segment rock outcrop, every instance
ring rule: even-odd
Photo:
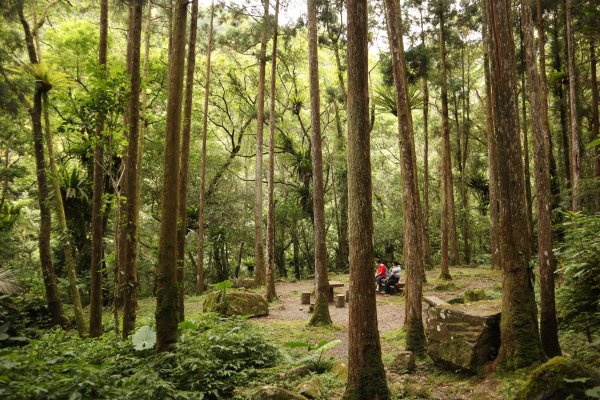
[[[428,354],[436,360],[451,367],[475,372],[479,372],[484,364],[496,357],[500,344],[500,316],[501,304],[497,301],[482,301],[475,303],[463,305],[459,304],[449,304],[435,297],[426,297],[425,301],[431,306],[427,309],[427,322],[426,331]]]
[[[207,294],[203,304],[203,311],[208,312],[217,312],[224,316],[241,315],[259,316],[268,315],[268,303],[263,296],[255,293],[249,292],[228,291],[224,296],[221,290]]]

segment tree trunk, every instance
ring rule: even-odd
[[[464,264],[470,264],[470,254],[471,252],[469,238],[470,234],[469,229],[470,224],[469,217],[469,203],[466,180],[466,166],[468,155],[469,127],[470,125],[469,114],[470,102],[469,98],[470,94],[470,70],[469,72],[470,64],[466,68],[467,79],[465,82],[465,46],[463,42],[461,46],[461,71],[462,93],[462,132],[458,134],[459,139],[462,133],[463,138],[460,142],[460,189],[462,216],[461,226],[462,230],[463,248]]]
[[[407,274],[406,281],[406,310],[405,325],[407,337],[406,342],[406,349],[419,354],[423,353],[425,348],[425,339],[422,318],[422,306],[421,302],[422,294],[423,270],[424,270],[420,226],[421,217],[419,205],[418,181],[417,172],[413,161],[415,153],[412,124],[412,119],[407,94],[406,69],[404,55],[400,47],[399,15],[400,11],[395,0],[386,0],[385,4],[388,33],[396,93],[400,155],[401,161],[403,216],[403,251]]]
[[[592,123],[591,140],[599,139],[600,131],[599,102],[599,98],[597,76],[597,68],[596,43],[595,38],[591,38],[589,43],[590,47],[591,86],[592,92]],[[594,175],[597,181],[600,181],[600,144],[593,149],[595,154],[594,159]],[[600,190],[598,190],[593,195],[593,200],[596,211],[600,211]]]
[[[192,4],[188,45],[186,72],[185,95],[183,126],[181,137],[180,167],[179,174],[179,194],[177,244],[177,279],[179,287],[178,300],[178,305],[179,321],[184,321],[185,317],[185,307],[184,303],[185,295],[184,270],[185,264],[185,247],[187,228],[187,193],[189,166],[190,142],[194,77],[196,46],[198,7],[198,0],[194,0]]]
[[[520,61],[522,66],[521,73],[521,104],[523,140],[524,168],[525,190],[527,209],[527,221],[530,243],[532,243],[533,235],[533,226],[532,203],[531,184],[529,152],[528,127],[527,120],[527,111],[526,102],[527,96],[525,76],[526,71],[525,52],[522,21],[520,19],[519,23],[520,45]]]
[[[214,1],[211,5],[211,15],[207,48],[206,72],[203,113],[203,121],[202,140],[201,155],[202,159],[201,164],[200,189],[199,221],[198,224],[198,260],[196,272],[196,295],[202,295],[204,286],[204,214],[206,198],[205,188],[206,184],[206,144],[208,121],[209,90],[210,86],[211,64],[211,58],[213,35],[214,7]]]
[[[96,337],[101,336],[103,332],[102,321],[102,274],[100,270],[102,266],[103,258],[103,216],[102,209],[103,205],[104,169],[104,143],[103,139],[104,119],[102,115],[98,115],[99,120],[96,132],[96,142],[94,156],[93,179],[92,222],[92,243],[90,277],[90,337]],[[104,71],[106,70],[108,26],[108,0],[102,0],[100,6],[100,25],[99,48],[99,65]]]
[[[336,186],[340,193],[339,204],[338,245],[336,252],[336,270],[346,272],[349,268],[348,259],[349,255],[348,232],[348,192],[347,179],[346,150],[346,146],[338,102],[334,101],[333,106],[334,106],[337,135],[336,139],[337,161],[337,166]]]
[[[494,124],[497,143],[497,160],[503,160],[504,167],[498,169],[498,197],[499,205],[501,254],[503,270],[503,285],[500,359],[507,369],[515,369],[525,367],[541,360],[543,356],[539,339],[533,284],[533,271],[529,268],[530,252],[528,233],[523,224],[527,217],[523,173],[523,163],[520,145],[517,106],[517,83],[510,1],[506,0],[486,0],[490,35],[492,90],[494,98]]]
[[[572,29],[571,6],[571,0],[565,0],[566,8],[567,54],[569,93],[569,123],[570,128],[569,141],[570,142],[569,155],[571,170],[572,199],[571,204],[571,209],[576,211],[581,209],[581,173],[582,163],[580,151],[580,144],[577,108],[576,90],[577,80],[575,62],[575,54],[574,34]]]
[[[164,148],[162,200],[158,265],[156,321],[157,335],[157,352],[171,351],[177,341],[177,330],[179,319],[178,307],[177,258],[177,235],[178,183],[180,140],[181,110],[185,54],[187,4],[188,0],[176,0],[173,16],[173,33],[171,56],[169,63],[169,79],[165,144]]]
[[[277,71],[276,67],[278,26],[279,0],[276,0],[273,33],[273,45],[271,65],[270,98],[269,133],[269,149],[268,172],[268,205],[267,228],[267,248],[266,297],[269,302],[277,299],[275,287],[275,235],[274,172],[275,155],[274,151],[275,145],[275,131],[276,117],[275,113],[276,95],[276,81]]]
[[[255,185],[254,219],[255,227],[255,280],[258,285],[264,284],[266,280],[266,270],[263,239],[263,223],[262,186],[263,164],[263,144],[264,110],[265,79],[266,59],[266,51],[268,39],[268,22],[269,0],[264,0],[264,13],[262,22],[261,43],[259,58],[259,83],[257,97],[257,117],[256,150]]]
[[[348,100],[347,104],[348,126],[348,207],[349,227],[351,299],[349,310],[348,379],[344,398],[348,400],[362,400],[389,399],[389,394],[385,373],[381,357],[381,348],[379,336],[372,265],[374,257],[371,179],[368,80],[368,13],[366,0],[347,0],[348,40],[347,56],[348,70]]]
[[[429,150],[428,133],[429,96],[427,77],[426,76],[422,78],[423,94],[423,127],[424,133],[423,163],[424,161],[423,170],[423,216],[424,234],[425,238],[423,251],[424,265],[428,267],[431,265],[431,257],[429,247],[429,169],[428,154]]]
[[[489,25],[487,13],[487,8],[483,6],[483,23],[484,65],[484,72],[486,96],[486,129],[488,144],[488,160],[489,190],[490,230],[490,239],[491,269],[501,269],[500,245],[499,230],[499,208],[497,192],[498,172],[497,151],[496,137],[494,130],[493,100],[491,86],[490,61],[490,54]]]
[[[130,70],[131,76],[131,85],[128,112],[128,141],[126,175],[125,181],[127,201],[125,205],[125,228],[123,233],[125,237],[125,242],[123,260],[124,274],[123,291],[123,322],[122,335],[125,340],[135,328],[138,284],[137,275],[137,253],[139,198],[138,175],[139,129],[140,115],[139,100],[141,83],[140,76],[140,55],[143,0],[133,1],[130,11],[132,15],[129,31],[131,38]]]
[[[329,289],[327,262],[327,253],[325,239],[324,187],[323,180],[320,111],[320,99],[318,65],[318,56],[316,0],[308,0],[308,34],[309,56],[309,71],[310,89],[312,145],[311,151],[313,172],[312,176],[313,190],[313,220],[315,272],[316,298],[314,310],[309,325],[327,325],[332,323],[328,307],[329,303],[328,295]]]
[[[534,42],[533,23],[528,0],[521,0],[521,15],[527,76],[527,88],[531,109],[531,119],[534,138],[535,181],[538,218],[538,248],[540,271],[540,293],[541,297],[540,308],[541,313],[540,324],[540,331],[542,347],[548,357],[553,357],[561,354],[558,338],[558,330],[555,307],[552,235],[551,218],[551,199],[549,162],[550,154],[548,117],[541,114],[546,110],[542,104],[544,100],[536,63],[536,51]]]
[[[441,257],[440,266],[441,272],[440,277],[443,279],[451,279],[449,268],[449,264],[455,264],[457,261],[453,255],[454,251],[451,247],[456,246],[455,238],[453,246],[452,239],[453,224],[452,224],[454,209],[451,161],[451,153],[449,131],[448,100],[448,90],[446,64],[445,35],[444,15],[442,10],[439,15],[440,23],[439,41],[440,57],[440,76],[442,111],[441,154],[440,166],[441,186]]]

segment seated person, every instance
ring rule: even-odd
[[[377,284],[378,288],[377,286],[376,292],[381,292],[383,282],[386,280],[387,273],[387,269],[385,265],[379,261],[379,266],[378,264],[376,275],[375,273],[375,277]]]
[[[386,294],[390,294],[390,287],[395,284],[399,282],[402,269],[398,261],[395,260],[392,265],[392,267],[390,271],[390,275],[387,280],[385,284],[385,292]]]

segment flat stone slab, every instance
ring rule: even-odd
[[[424,299],[426,303],[430,305],[426,312],[427,327],[425,331],[428,344],[428,354],[433,358],[451,367],[478,372],[483,365],[496,357],[500,344],[500,325],[501,305],[500,301],[482,301],[470,304],[449,304],[432,296]]]

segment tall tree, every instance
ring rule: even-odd
[[[350,260],[350,274],[352,297],[349,308],[348,379],[344,398],[350,400],[359,400],[389,399],[389,392],[381,355],[372,267],[374,253],[373,244],[373,229],[371,180],[368,77],[368,13],[366,0],[347,0],[348,40],[347,54],[348,74],[348,98],[347,103],[348,129],[348,205]]]
[[[104,167],[104,145],[103,140],[104,118],[100,114],[98,124],[96,131],[94,157],[93,177],[92,226],[92,243],[90,277],[90,337],[97,337],[102,335],[102,278],[101,267],[103,255],[103,213],[102,215],[104,179],[105,174]],[[106,67],[108,40],[108,0],[101,0],[100,7],[99,64],[104,74]]]
[[[213,35],[214,7],[214,0],[211,6],[211,13],[208,40],[207,49],[206,72],[205,77],[203,115],[203,124],[201,144],[201,157],[200,196],[198,234],[198,251],[196,277],[196,294],[199,295],[203,292],[203,285],[204,237],[204,224],[206,165],[206,141],[208,125],[208,114],[210,78],[211,74],[211,58]]]
[[[329,311],[329,301],[328,297],[329,285],[327,267],[327,253],[325,239],[324,187],[323,178],[322,155],[322,144],[320,114],[320,99],[318,65],[318,51],[316,15],[316,0],[308,0],[308,36],[309,58],[309,71],[310,89],[312,145],[311,152],[313,172],[312,176],[313,190],[313,221],[314,243],[316,299],[314,310],[310,321],[310,325],[328,324],[332,323]]]
[[[38,201],[40,212],[40,224],[38,236],[39,255],[46,296],[46,300],[52,321],[55,325],[63,325],[65,322],[62,303],[58,289],[52,258],[50,238],[52,229],[51,218],[50,199],[46,171],[46,163],[44,151],[44,138],[42,124],[42,102],[43,94],[51,88],[41,80],[36,80],[33,95],[33,101],[31,105],[19,89],[14,90],[21,102],[28,108],[32,123],[33,142],[38,193]],[[24,0],[20,0],[16,4],[17,13],[24,32],[27,51],[30,64],[35,66],[39,62],[33,33],[30,25],[25,17],[24,8]],[[34,32],[38,31],[44,23],[45,17],[35,23]]]
[[[266,285],[267,289],[266,293],[268,301],[274,301],[277,297],[275,287],[275,279],[274,275],[275,269],[275,216],[274,191],[275,137],[276,111],[275,107],[276,101],[276,84],[277,68],[276,70],[277,50],[278,20],[279,10],[279,0],[276,0],[275,7],[273,34],[273,41],[271,63],[270,92],[269,125],[269,149],[268,172],[268,204],[267,227],[267,262]]]
[[[590,66],[591,78],[592,100],[592,131],[591,133],[592,139],[596,139],[600,137],[600,130],[599,103],[599,99],[597,75],[596,39],[593,37],[589,39],[590,53]],[[600,180],[600,145],[596,145],[594,150],[595,154],[594,160],[594,175],[597,180]],[[594,200],[596,211],[600,211],[600,191],[597,191],[594,196]]]
[[[527,77],[527,88],[529,100],[531,107],[531,120],[534,139],[535,181],[538,219],[538,250],[540,270],[540,285],[541,305],[540,332],[542,346],[547,356],[553,357],[561,354],[558,338],[558,330],[555,307],[552,235],[551,218],[551,189],[549,161],[550,157],[550,134],[547,115],[541,115],[545,110],[542,104],[544,100],[540,82],[540,77],[537,69],[532,16],[528,0],[521,0],[521,20],[523,31]]]
[[[263,154],[264,106],[265,82],[266,56],[266,50],[268,39],[268,30],[269,0],[262,0],[264,7],[261,36],[261,45],[259,55],[259,68],[257,102],[256,154],[255,181],[254,215],[255,233],[255,269],[256,273],[255,280],[257,284],[261,285],[265,283],[266,277],[266,271],[264,251],[262,217],[263,213],[262,196]]]
[[[569,156],[571,168],[571,183],[572,193],[571,210],[579,210],[581,207],[581,171],[582,163],[580,151],[580,144],[577,108],[577,99],[576,95],[577,81],[577,75],[575,63],[575,53],[574,34],[572,26],[571,4],[571,0],[565,0],[565,11],[567,42],[567,55],[569,102],[569,139],[570,145],[569,152]]]
[[[181,109],[183,86],[183,72],[185,55],[187,0],[176,0],[173,16],[173,25],[171,55],[169,62],[168,75],[169,80],[167,110],[166,133],[163,166],[163,179],[158,267],[156,321],[157,333],[157,352],[171,351],[177,339],[178,313],[178,289],[176,264],[177,258],[177,233],[178,181],[180,140]]]
[[[446,17],[443,3],[440,3],[437,12],[440,26],[439,30],[440,76],[441,97],[442,109],[442,127],[440,148],[441,150],[440,172],[442,182],[441,187],[441,255],[440,266],[442,279],[451,279],[449,268],[449,264],[455,265],[458,261],[458,252],[456,240],[456,230],[454,214],[455,213],[451,161],[451,148],[449,130],[448,97],[448,89],[446,61],[446,34],[445,19]]]
[[[415,153],[412,118],[408,98],[408,90],[405,61],[400,45],[401,37],[399,27],[399,22],[400,11],[396,0],[385,0],[388,37],[392,59],[393,76],[396,88],[396,97],[402,181],[402,186],[404,259],[407,271],[406,284],[406,297],[405,326],[407,335],[406,344],[407,349],[418,354],[423,352],[425,347],[425,339],[422,318],[422,288],[424,264],[423,259],[420,221],[422,217],[419,206],[418,180],[416,167],[413,161]]]
[[[498,172],[497,149],[496,138],[494,128],[493,99],[491,85],[490,57],[489,20],[487,13],[487,8],[483,6],[483,11],[482,28],[483,32],[484,60],[485,97],[486,115],[486,132],[488,144],[488,168],[489,190],[490,231],[491,269],[501,269],[499,225],[498,183]]]
[[[122,292],[123,298],[123,324],[122,333],[124,340],[135,328],[138,284],[137,277],[137,254],[139,201],[138,170],[139,133],[140,119],[140,109],[139,105],[141,81],[140,76],[140,65],[141,33],[143,14],[143,0],[134,0],[131,5],[129,10],[131,14],[130,18],[129,35],[131,50],[130,55],[130,88],[129,103],[127,112],[128,130],[128,141],[125,174],[125,191],[127,198],[125,206],[125,221],[124,236],[125,244],[123,250],[123,275],[124,279]]]
[[[179,320],[183,321],[185,318],[184,301],[185,295],[184,274],[185,246],[187,230],[187,194],[189,163],[193,92],[195,63],[196,45],[198,10],[198,0],[192,2],[187,58],[185,92],[185,96],[183,126],[181,137],[181,143],[179,179],[179,194],[177,244],[177,279],[179,287],[178,304]]]
[[[491,70],[494,111],[494,125],[497,144],[497,159],[503,160],[504,168],[498,168],[498,199],[499,205],[501,254],[503,270],[503,284],[500,361],[509,369],[525,367],[541,360],[543,356],[539,338],[533,284],[533,271],[529,268],[530,252],[528,233],[521,225],[527,216],[524,187],[523,166],[519,134],[517,107],[517,87],[511,7],[509,0],[486,0],[487,13],[489,20],[489,35],[491,54]]]

